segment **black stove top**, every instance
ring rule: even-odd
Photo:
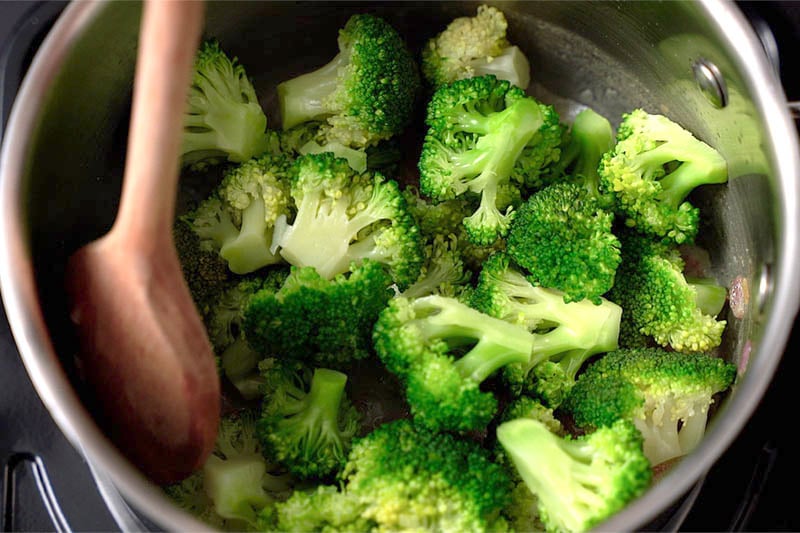
[[[0,305],[0,465],[3,469],[0,515],[3,531],[120,531],[120,527],[105,504],[88,465],[62,434],[37,396],[19,357],[3,311]],[[794,489],[800,469],[793,424],[776,416],[797,400],[789,391],[800,370],[792,352],[800,338],[800,327],[796,327],[774,381],[754,415],[737,440],[707,474],[687,515],[679,523],[681,531],[800,531],[800,517],[794,511],[797,504]],[[64,2],[0,1],[0,134],[7,118],[9,107],[27,65],[46,31],[63,8]],[[791,54],[800,48],[800,1],[740,2],[740,6],[753,20],[760,19],[771,28],[783,57],[780,66],[780,74],[789,100],[800,100],[800,76]],[[663,528],[664,524],[653,524],[652,529]]]

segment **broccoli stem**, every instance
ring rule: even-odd
[[[323,368],[316,368],[311,381],[309,392],[302,403],[303,407],[301,411],[280,421],[279,426],[282,431],[286,430],[307,435],[303,442],[308,444],[311,451],[317,447],[313,444],[319,442],[322,433],[337,434],[339,411],[343,397],[347,376],[340,372]]]
[[[350,54],[341,51],[330,62],[314,71],[306,73],[281,83],[277,86],[283,130],[287,130],[302,123],[320,118],[331,113],[326,104],[326,100],[335,90],[339,82],[338,76],[339,70],[347,65],[350,60]]]
[[[245,274],[256,270],[264,266],[278,262],[278,258],[270,252],[271,244],[267,238],[268,225],[265,218],[266,212],[263,201],[254,199],[242,213],[242,224],[238,235],[235,239],[227,241],[220,249],[220,255],[228,262],[230,270],[237,274]]]
[[[261,359],[261,355],[254,351],[243,337],[240,337],[225,349],[221,356],[222,366],[226,376],[233,382],[242,378],[257,368],[258,363]]]
[[[695,302],[697,307],[704,314],[715,317],[720,313],[726,302],[727,298],[727,290],[725,287],[718,285],[714,279],[706,278],[697,278],[687,277],[686,281],[691,286],[695,293]]]

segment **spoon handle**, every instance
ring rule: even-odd
[[[128,142],[121,201],[114,227],[132,247],[140,250],[161,248],[164,243],[160,239],[171,239],[171,228],[174,217],[179,171],[179,156],[183,118],[196,50],[198,46],[204,18],[204,3],[193,0],[146,0],[143,7],[143,21],[137,56],[137,74],[134,86],[130,132]]]

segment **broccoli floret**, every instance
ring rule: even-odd
[[[403,288],[417,279],[424,259],[424,253],[419,230],[409,212],[398,185],[394,180],[388,180],[378,173],[358,174],[343,160],[329,153],[302,156],[296,160],[292,168],[291,195],[298,210],[292,224],[282,228],[275,238],[275,246],[280,247],[280,255],[293,265],[303,267],[312,266],[323,277],[329,279],[348,270],[353,262],[371,259],[388,266],[395,282]]]
[[[518,158],[511,175],[512,182],[517,183],[527,191],[538,189],[552,183],[550,167],[560,161],[563,138],[565,134],[566,126],[560,122],[560,117],[553,106],[539,103],[542,119],[542,123],[533,137],[527,144]]]
[[[526,417],[503,423],[497,429],[497,437],[519,474],[538,501],[539,515],[547,530],[555,532],[573,532],[586,531],[614,514],[645,491],[652,479],[652,469],[642,450],[642,436],[632,423],[622,420],[609,427],[603,427],[590,434],[575,439],[556,436],[541,422]]]
[[[218,251],[219,255],[227,261],[229,269],[236,274],[246,274],[267,266],[282,262],[281,256],[271,250],[276,220],[281,216],[286,216],[289,208],[288,179],[290,160],[286,157],[266,154],[259,158],[250,160],[227,171],[222,181],[212,194],[193,211],[184,217],[201,239],[204,249]]]
[[[532,285],[505,254],[494,254],[484,265],[471,301],[473,307],[485,314],[522,327],[533,333],[532,357],[526,362],[510,364],[503,369],[503,377],[512,392],[518,394],[522,392],[537,393],[546,400],[555,401],[573,384],[578,371],[590,356],[616,349],[622,310],[618,305],[604,299],[597,305],[587,300],[566,303],[561,291]],[[546,364],[546,373],[531,373],[546,362],[556,363],[558,368]],[[544,376],[550,379],[547,386],[556,388],[545,389],[536,383]],[[556,374],[557,380],[547,374]]]
[[[489,74],[493,74],[499,79],[506,80],[523,89],[527,89],[530,79],[530,66],[528,60],[518,47],[513,45],[506,39],[507,20],[501,11],[493,7],[482,5],[477,8],[477,16],[456,18],[440,33],[428,41],[422,53],[422,73],[426,80],[434,89],[457,80]]]
[[[554,410],[535,399],[527,396],[522,396],[515,399],[505,407],[500,418],[500,423],[518,419],[527,418],[539,421],[546,426],[549,431],[559,436],[566,436],[567,433],[561,422],[555,417]]]
[[[218,515],[214,509],[214,503],[205,491],[202,470],[194,473],[179,483],[174,484],[163,487],[165,494],[179,507],[206,524],[219,530],[228,530],[227,520]]]
[[[317,365],[345,368],[354,360],[367,358],[371,353],[371,332],[378,315],[392,295],[391,280],[381,264],[366,259],[351,272],[338,275],[332,281],[321,277],[313,267],[293,268],[280,290],[267,289],[261,290],[249,299],[244,314],[245,338],[258,353],[277,357],[301,360]]]
[[[576,115],[568,132],[566,144],[561,152],[559,162],[550,169],[555,179],[572,181],[583,185],[589,195],[597,199],[601,207],[608,208],[613,204],[613,198],[600,192],[598,168],[603,155],[613,149],[615,142],[614,132],[609,120],[588,107]]]
[[[486,451],[473,441],[464,440],[449,434],[431,431],[415,426],[409,420],[400,420],[382,425],[366,436],[355,441],[342,476],[342,489],[324,485],[311,492],[297,492],[286,502],[277,504],[264,525],[266,530],[291,531],[471,531],[477,532],[502,530],[499,512],[508,503],[511,484],[505,471],[490,460]]]
[[[403,194],[410,212],[418,226],[423,237],[429,241],[440,235],[456,234],[461,226],[462,220],[471,214],[472,206],[468,199],[462,196],[448,200],[435,202],[422,195],[417,187],[410,185],[403,190]]]
[[[352,440],[359,427],[359,415],[347,398],[345,391],[347,375],[331,369],[317,368],[313,370],[299,363],[270,361],[260,365],[264,379],[262,409],[261,417],[256,425],[258,437],[264,448],[265,455],[284,466],[299,479],[326,478],[336,474],[343,466]]]
[[[395,297],[381,313],[373,332],[375,348],[379,356],[389,370],[399,376],[405,387],[408,402],[415,420],[422,425],[434,429],[467,430],[484,428],[497,411],[497,400],[491,393],[481,391],[480,384],[497,370],[512,363],[528,365],[535,338],[523,328],[481,313],[454,299],[435,295],[412,300],[401,297]]]
[[[429,128],[425,137],[419,162],[421,191],[436,201],[452,199],[467,193],[480,194],[480,205],[472,215],[463,220],[471,241],[487,246],[506,234],[512,218],[511,211],[501,212],[498,203],[498,189],[510,187],[510,178],[515,165],[523,150],[534,138],[543,122],[540,104],[517,87],[492,75],[459,80],[438,89],[428,104],[426,122]],[[509,191],[505,190],[500,196],[509,197]]]
[[[183,274],[193,299],[202,317],[206,317],[216,304],[216,299],[231,277],[225,261],[217,253],[202,246],[200,238],[186,221],[178,218],[173,225],[173,238]]]
[[[222,417],[215,449],[203,466],[202,473],[204,491],[213,503],[214,512],[219,516],[232,522],[227,525],[245,524],[254,525],[256,521],[256,513],[265,506],[288,496],[292,489],[293,481],[290,476],[265,460],[256,433],[258,413],[251,410],[246,410]]]
[[[613,214],[598,207],[598,202],[579,185],[570,183],[556,183],[534,193],[520,209],[511,225],[507,241],[507,252],[517,264],[524,267],[533,283],[565,292],[566,301],[579,301],[586,298],[598,304],[601,296],[613,287],[617,267],[621,261],[619,240],[612,231]]]
[[[736,366],[719,358],[703,354],[688,354],[668,351],[658,348],[646,348],[615,351],[607,354],[588,367],[580,377],[561,407],[566,412],[570,413],[578,426],[588,428],[607,426],[620,419],[632,421],[644,436],[644,452],[653,465],[689,453],[700,441],[705,431],[708,412],[715,395],[728,389],[736,378]]]
[[[655,115],[639,109],[624,115],[617,134],[617,142],[612,151],[605,153],[598,168],[601,189],[615,194],[619,211],[625,218],[626,224],[640,231],[677,244],[693,242],[698,230],[699,210],[685,199],[698,186],[725,183],[728,178],[726,161],[716,150],[694,137],[689,131],[662,115]]]
[[[683,352],[709,352],[720,344],[726,321],[715,318],[725,301],[719,297],[724,289],[708,279],[698,284],[691,283],[683,274],[684,262],[677,248],[655,241],[631,231],[619,233],[622,246],[622,260],[617,273],[617,281],[607,296],[623,308],[623,320],[630,323],[629,327],[634,331],[653,338],[657,344]],[[712,315],[706,311],[716,311]]]
[[[360,173],[367,170],[367,154],[364,150],[352,148],[336,141],[331,141],[326,138],[325,129],[320,122],[306,122],[288,130],[279,132],[281,150],[295,158],[307,154],[315,154],[329,152],[338,158],[345,159],[352,169]]]
[[[259,103],[251,82],[248,78],[242,65],[227,56],[216,41],[204,41],[196,56],[192,81],[189,91],[187,109],[184,115],[184,127],[181,151],[183,164],[194,165],[201,161],[225,159],[232,162],[241,163],[268,150],[269,142],[266,133],[267,119]]]
[[[420,84],[419,74],[413,57],[396,31],[384,20],[368,14],[359,14],[351,17],[338,34],[339,53],[329,63],[314,71],[280,83],[277,89],[283,128],[288,129],[309,121],[326,121],[325,134],[327,139],[347,146],[363,148],[398,134],[410,121]]]
[[[457,297],[465,286],[471,281],[472,273],[465,268],[460,253],[458,245],[458,239],[453,235],[445,236],[439,233],[425,248],[426,261],[422,268],[419,279],[400,294],[405,297],[411,299],[436,294],[449,297]]]

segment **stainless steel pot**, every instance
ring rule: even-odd
[[[669,470],[647,493],[601,527],[608,530],[638,530],[684,496],[735,439],[771,381],[798,309],[798,280],[792,269],[798,254],[798,209],[800,170],[797,135],[781,89],[752,30],[733,4],[704,0],[698,3],[678,2],[606,3],[506,2],[498,4],[510,20],[510,39],[526,51],[533,67],[531,93],[555,105],[567,120],[583,106],[591,106],[614,120],[637,106],[669,115],[722,152],[729,162],[731,180],[727,185],[708,187],[692,197],[704,212],[703,243],[709,250],[713,272],[721,283],[736,286],[745,295],[729,313],[722,353],[742,369],[737,384],[718,406],[700,447]],[[83,1],[69,5],[37,53],[9,119],[0,165],[0,279],[4,304],[18,346],[35,387],[61,429],[93,467],[114,511],[124,500],[160,528],[195,531],[204,527],[174,506],[123,458],[98,428],[92,416],[92,400],[82,387],[73,359],[75,348],[61,285],[65,260],[74,249],[105,232],[113,220],[119,191],[140,9],[137,3]],[[352,12],[369,10],[387,18],[406,35],[414,48],[456,16],[475,13],[474,3],[378,3],[371,5],[226,2],[208,5],[206,34],[217,37],[246,66],[264,106],[275,122],[274,83],[321,64],[334,53],[336,31]],[[142,527],[120,514],[124,528]],[[187,178],[184,197],[191,195],[192,182]]]

